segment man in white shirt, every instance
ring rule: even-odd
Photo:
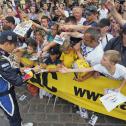
[[[108,16],[108,10],[105,6],[104,3],[101,3],[101,7],[98,9],[99,15],[99,20],[104,19],[102,18],[107,18]]]
[[[76,46],[74,46],[74,47],[77,52],[79,58],[85,58],[88,63],[92,66],[96,65],[96,64],[100,63],[101,60],[104,53],[103,48],[100,42],[99,43],[100,32],[94,28],[90,27],[92,28],[89,28],[89,29],[85,31],[83,39],[84,40],[80,43],[76,44]]]
[[[100,28],[101,34],[100,40],[103,47],[103,49],[104,49],[109,41],[109,40],[113,38],[113,35],[109,33],[110,25],[110,20],[106,18],[104,18],[100,20],[98,24],[99,28]]]

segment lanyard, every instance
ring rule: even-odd
[[[86,49],[89,48],[83,44],[81,44],[82,54],[83,56],[87,56],[88,54],[94,50],[94,48],[90,48],[89,46],[90,49]]]

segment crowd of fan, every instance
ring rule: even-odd
[[[18,42],[13,53],[16,54],[16,61],[20,66],[24,67],[28,67],[32,68],[39,64],[42,68],[46,69],[48,65],[56,65],[56,68],[49,68],[47,72],[52,72],[59,71],[63,73],[72,72],[89,72],[81,77],[76,79],[76,81],[83,81],[91,76],[96,77],[100,76],[101,74],[110,78],[119,79],[123,80],[120,86],[115,90],[120,91],[124,87],[126,80],[126,17],[126,2],[119,0],[112,1],[103,0],[99,1],[95,0],[86,0],[80,4],[74,1],[70,6],[68,3],[55,1],[32,0],[21,0],[14,3],[10,0],[1,2],[0,11],[0,28],[1,32],[6,31],[13,31],[17,25],[23,22],[28,20],[32,20],[33,24],[31,28],[26,33],[25,37],[18,36]],[[89,64],[91,68],[83,69],[72,69],[76,60],[82,59]],[[54,41],[57,34],[61,37],[65,39],[63,45],[58,44]],[[39,59],[33,60],[37,55]],[[26,59],[29,61],[26,63]]]

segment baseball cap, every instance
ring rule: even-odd
[[[94,5],[91,5],[87,7],[86,10],[87,11],[94,12],[98,12],[97,9],[98,8]]]
[[[9,41],[11,43],[17,44],[17,35],[12,31],[8,30],[6,31],[0,32],[0,44],[5,43],[3,42]]]
[[[87,7],[85,13],[86,16],[90,16],[91,14],[99,12],[97,11],[97,7],[93,5],[91,5]]]

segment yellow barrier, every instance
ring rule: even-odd
[[[59,73],[52,73],[54,74],[48,73],[43,73],[45,74],[41,75],[43,79],[42,80],[44,83],[45,84],[41,86],[41,85],[37,83],[40,83],[40,81],[36,83],[34,82],[38,80],[38,77],[36,80],[36,77],[32,78],[29,82],[38,87],[47,91],[48,92],[53,94],[66,100],[89,110],[90,110],[107,115],[124,120],[126,120],[126,103],[124,103],[117,107],[117,108],[110,112],[107,112],[107,111],[102,104],[99,99],[102,95],[103,96],[104,89],[109,88],[116,88],[119,86],[120,82],[121,81],[112,80],[104,77],[96,78],[98,79],[91,78],[87,80],[82,82],[78,82],[74,80],[73,81],[74,75],[74,73],[63,74]],[[126,95],[126,85],[121,92],[122,93],[125,95]]]

